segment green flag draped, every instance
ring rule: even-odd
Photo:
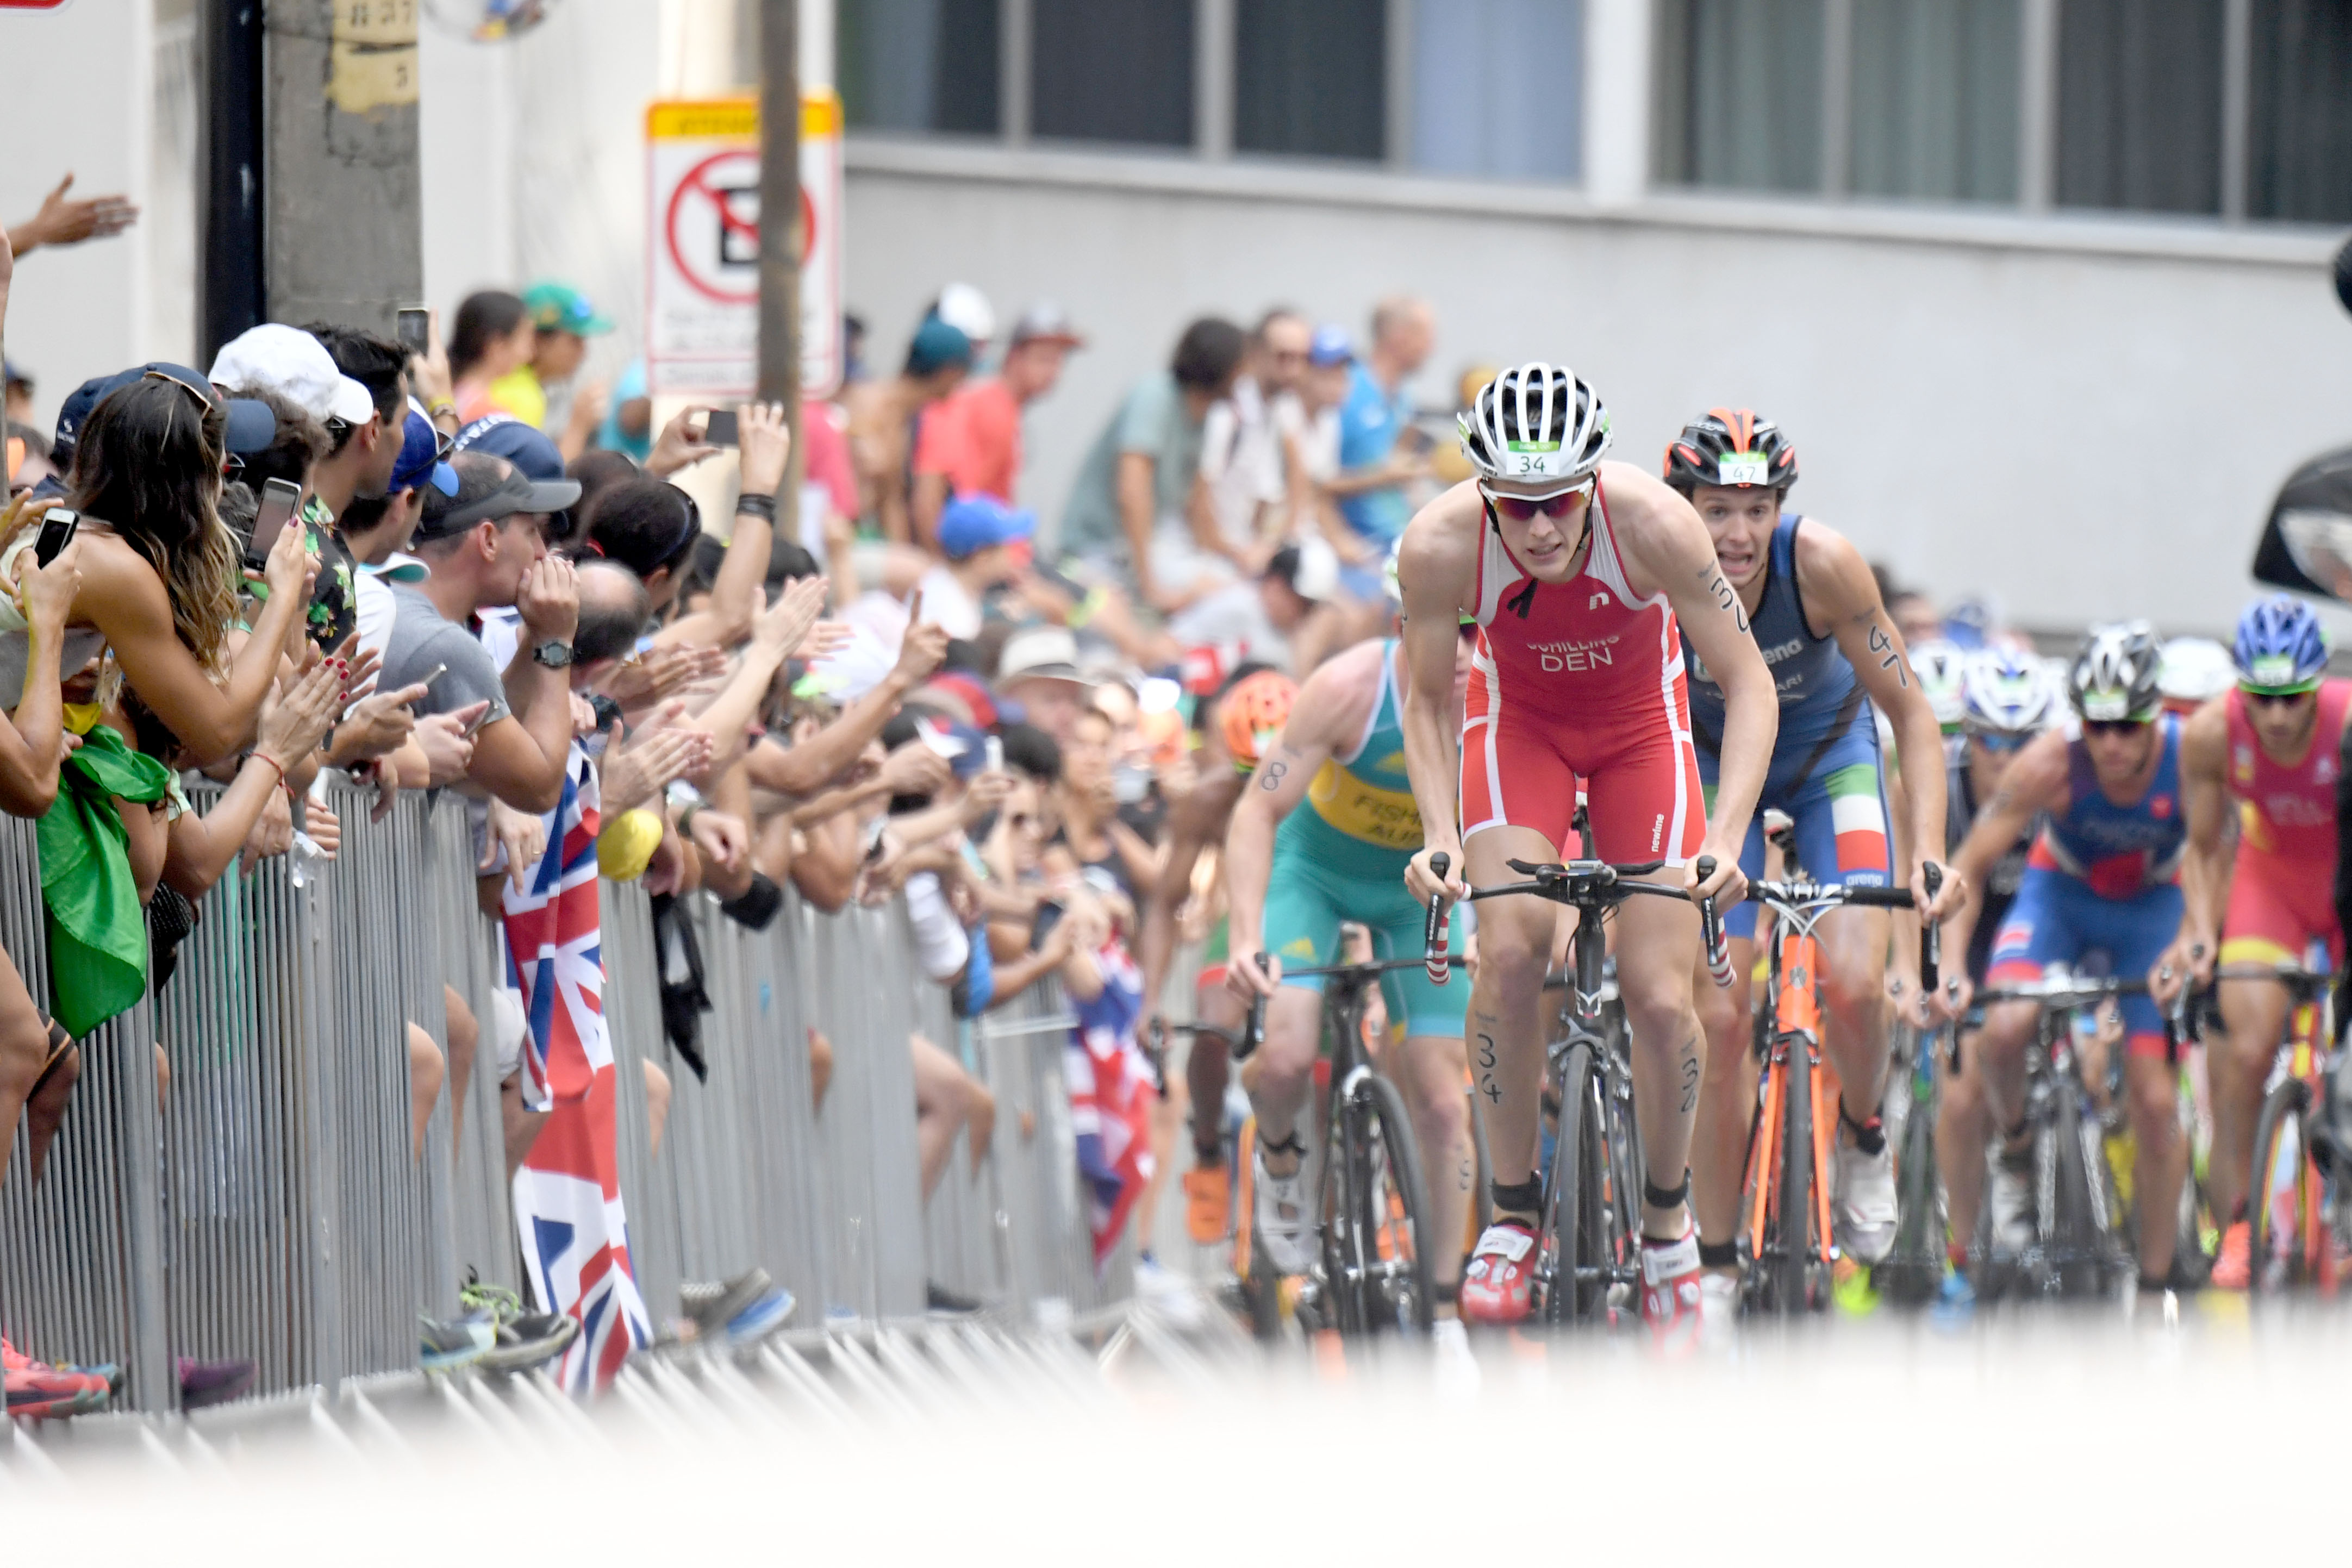
[[[59,793],[37,826],[43,897],[47,911],[54,1017],[77,1040],[133,1005],[145,990],[149,959],[148,931],[127,852],[127,833],[110,798],[144,805],[163,798],[172,776],[163,761],[131,750],[117,732],[100,724],[85,734],[81,747],[62,761]]]

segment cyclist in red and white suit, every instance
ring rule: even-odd
[[[1704,525],[1685,499],[1639,468],[1602,461],[1610,433],[1598,396],[1566,370],[1534,362],[1499,374],[1462,417],[1463,447],[1477,475],[1429,503],[1407,528],[1400,558],[1410,684],[1403,728],[1406,759],[1426,837],[1406,876],[1418,899],[1520,880],[1508,861],[1552,862],[1579,852],[1569,828],[1580,781],[1586,788],[1597,854],[1612,862],[1664,862],[1656,876],[1730,903],[1745,894],[1738,859],[1772,749],[1778,717],[1773,683]],[[1540,1186],[1536,1169],[1546,1027],[1538,997],[1556,936],[1557,906],[1531,896],[1481,904],[1468,1045],[1489,1135],[1496,1216],[1465,1268],[1459,1303],[1465,1321],[1515,1322],[1528,1312]],[[1695,1338],[1701,1272],[1688,1207],[1688,1155],[1704,1045],[1692,996],[1700,921],[1692,904],[1635,898],[1617,910],[1619,987],[1633,1034],[1635,1106],[1644,1153],[1643,1314],[1664,1342]],[[1726,691],[1727,712],[1714,815],[1707,817],[1691,737],[1681,643],[1684,634]],[[1447,719],[1456,634],[1475,632],[1478,646],[1459,740]],[[1702,853],[1716,862],[1703,885],[1692,863]],[[1443,883],[1429,871],[1436,852],[1451,861]]]

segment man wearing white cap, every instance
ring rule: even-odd
[[[1024,706],[1031,723],[1051,734],[1058,744],[1068,745],[1079,716],[1089,702],[1094,684],[1079,674],[1076,639],[1066,628],[1041,624],[1024,628],[1007,639],[1001,653],[994,685],[998,693]]]
[[[289,399],[323,425],[360,426],[375,413],[375,402],[364,384],[342,373],[325,346],[309,333],[288,325],[270,323],[253,328],[222,347],[208,375],[215,384],[227,390],[268,389]]]

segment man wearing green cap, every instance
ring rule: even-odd
[[[491,405],[539,428],[547,429],[548,390],[566,385],[578,371],[586,355],[586,338],[611,332],[614,324],[597,311],[586,295],[567,285],[544,280],[527,288],[521,297],[537,333],[531,361],[491,382],[488,394]],[[584,382],[573,396],[566,425],[561,433],[551,431],[567,465],[583,452],[604,416],[607,390],[604,382]]]

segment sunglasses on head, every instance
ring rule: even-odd
[[[183,379],[167,371],[150,368],[143,372],[142,379],[154,379],[167,382],[186,392],[208,411],[215,405],[215,399],[208,387],[201,389]]]
[[[1531,522],[1539,515],[1565,517],[1570,516],[1590,497],[1593,487],[1591,480],[1588,479],[1580,485],[1544,496],[1532,497],[1501,494],[1482,486],[1481,493],[1489,507],[1500,516],[1521,524]]]
[[[2242,687],[2241,691],[2246,702],[2255,706],[2269,708],[2295,706],[2315,695],[2316,687],[2287,692],[2265,692]]]
[[[2117,737],[2140,733],[2146,729],[2151,721],[2144,719],[2124,719],[2120,720],[2084,720],[2081,727],[2085,736]]]

